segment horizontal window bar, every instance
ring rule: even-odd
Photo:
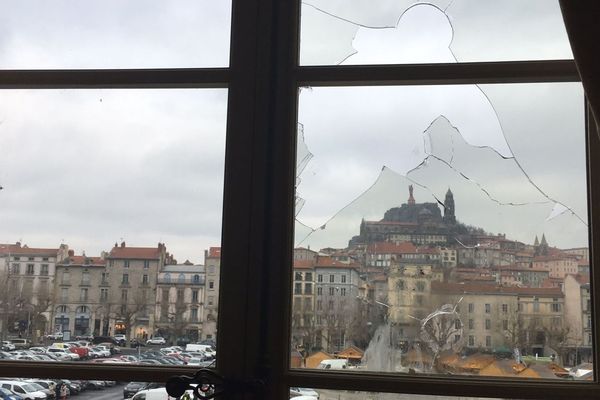
[[[323,86],[398,85],[463,84],[543,82],[569,82],[581,81],[573,60],[552,60],[546,61],[507,62],[434,64],[424,64],[368,66],[330,66],[300,67],[295,70],[295,80],[299,86]]]
[[[316,389],[350,390],[358,391],[459,396],[529,399],[595,398],[600,390],[599,385],[592,382],[567,382],[559,383],[553,380],[530,380],[526,378],[519,380],[513,380],[486,378],[448,377],[379,374],[342,372],[344,373],[292,371],[287,373],[284,379],[286,385],[294,387],[308,387]]]
[[[0,88],[21,89],[30,88],[34,89],[55,88],[223,88],[227,87],[230,73],[228,68],[191,69],[103,69],[55,70],[0,70]]]
[[[164,367],[142,366],[138,365],[134,366],[114,364],[92,364],[73,362],[55,362],[43,363],[23,361],[0,361],[0,376],[5,377],[59,378],[72,379],[102,379],[120,381],[133,381],[164,382],[170,377],[174,375],[193,375],[199,369],[196,367]]]

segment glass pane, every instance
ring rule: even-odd
[[[306,388],[290,387],[290,399],[301,396],[311,396],[302,398],[304,400],[308,400],[311,398],[315,398],[319,400],[484,400],[484,398],[471,397],[419,395],[411,394],[400,394],[377,392],[362,392],[339,390],[313,389]]]
[[[329,369],[352,369],[406,373],[447,373],[484,376],[557,378],[589,376],[591,365],[591,329],[584,116],[582,87],[577,83],[532,84],[317,88],[300,91],[297,199],[291,341],[294,367]]]
[[[88,1],[66,0],[44,1],[26,0],[18,1],[0,0],[0,6],[3,12],[0,16],[0,69],[138,68],[193,67],[223,67],[228,65],[231,18],[231,0],[214,1],[200,0],[161,1],[157,0],[126,0]]]
[[[462,0],[438,0],[427,2],[408,0],[399,1],[393,0],[364,1],[360,0],[315,0],[302,2],[300,65],[431,63],[445,63],[479,61],[503,61],[557,59],[572,59],[572,54],[562,19],[558,1],[538,0],[524,2],[513,0],[494,1]]]
[[[0,161],[0,238],[1,294],[0,325],[5,359],[105,362],[128,362],[157,365],[211,364],[215,355],[220,259],[220,245],[227,90],[168,90],[3,90],[0,99],[0,146],[6,154]]]

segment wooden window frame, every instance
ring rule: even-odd
[[[298,66],[299,0],[233,0],[230,63],[228,68],[46,70],[0,70],[0,89],[110,89],[228,88],[228,97],[221,263],[227,274],[221,274],[219,303],[217,371],[231,380],[262,379],[266,384],[256,397],[271,399],[289,398],[289,386],[361,391],[532,399],[556,399],[569,397],[594,398],[600,391],[597,373],[592,382],[562,382],[542,380],[508,380],[489,378],[403,375],[356,371],[326,372],[290,369],[289,341],[293,276],[292,265],[294,214],[294,197],[298,87],[309,86],[442,85],[459,84],[561,82],[580,82],[574,62],[570,60],[441,64],[343,66]],[[56,363],[8,362],[0,361],[0,375],[66,378],[153,381],[163,381],[172,375],[195,372],[193,368]],[[589,155],[600,153],[600,139],[587,112],[588,144],[588,191],[591,263],[600,265],[598,246],[593,239],[600,235],[600,159]],[[598,365],[598,331],[593,331],[594,362]],[[595,274],[591,268],[591,283],[599,288],[600,274]],[[599,296],[592,295],[592,310],[600,309]],[[245,393],[230,393],[227,398],[243,398]]]

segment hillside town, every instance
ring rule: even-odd
[[[295,248],[293,256],[291,331],[292,364],[297,367],[318,367],[325,360],[345,359],[349,366],[387,371],[462,372],[484,374],[485,368],[514,371],[515,365],[527,365],[525,360],[544,360],[562,370],[592,361],[592,326],[588,247],[560,249],[552,245],[543,232],[529,244],[511,239],[504,234],[490,234],[480,227],[464,225],[456,218],[453,192],[448,188],[443,204],[417,202],[410,185],[406,202],[387,210],[380,221],[357,220],[357,235],[349,238],[347,248]],[[50,340],[88,339],[95,337],[119,337],[122,343],[144,344],[157,340],[165,344],[182,346],[203,341],[216,342],[221,249],[215,246],[205,250],[203,264],[179,263],[162,242],[152,247],[132,247],[124,241],[97,255],[78,254],[65,243],[55,248],[39,248],[20,243],[0,244],[0,331],[4,339],[24,338],[34,345]]]
[[[417,203],[410,186],[407,200],[401,206],[389,209],[379,221],[357,221],[359,234],[349,239],[347,248],[296,248],[294,254],[293,314],[292,345],[302,357],[305,366],[316,366],[322,359],[345,358],[352,363],[381,370],[396,371],[418,370],[452,373],[460,372],[475,373],[491,365],[500,372],[505,367],[509,376],[515,376],[515,364],[526,365],[522,360],[533,359],[565,368],[592,362],[592,323],[590,299],[589,254],[587,247],[562,249],[553,246],[543,232],[529,244],[514,240],[503,234],[489,234],[483,228],[464,225],[456,218],[453,192],[448,188],[442,207],[436,203]],[[383,354],[377,354],[374,343],[384,341]],[[542,377],[558,375],[550,371],[543,371]]]

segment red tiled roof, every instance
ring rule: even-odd
[[[211,258],[220,258],[221,254],[221,248],[219,247],[211,247],[209,248],[208,257]]]
[[[454,294],[505,294],[530,295],[554,297],[563,297],[562,291],[558,288],[535,288],[523,287],[501,286],[482,283],[468,282],[463,284],[459,283],[446,283],[434,281],[431,284],[431,292]]]
[[[314,267],[315,262],[312,260],[294,260],[293,265],[294,268],[301,269],[313,269]]]
[[[57,256],[59,250],[56,248],[51,249],[47,248],[30,248],[26,246],[22,246],[19,244],[0,244],[0,254],[9,254],[18,256],[21,255],[46,255]]]
[[[103,258],[99,257],[75,256],[71,256],[66,259],[59,264],[62,265],[76,265],[95,266],[102,267],[105,265],[105,261]]]
[[[113,247],[108,256],[108,258],[117,259],[159,259],[161,251],[158,247],[154,248],[140,247]]]
[[[392,242],[377,242],[369,244],[367,248],[367,252],[372,253],[394,254],[398,254],[417,253],[417,247],[413,243],[409,242],[401,242],[397,244]]]

